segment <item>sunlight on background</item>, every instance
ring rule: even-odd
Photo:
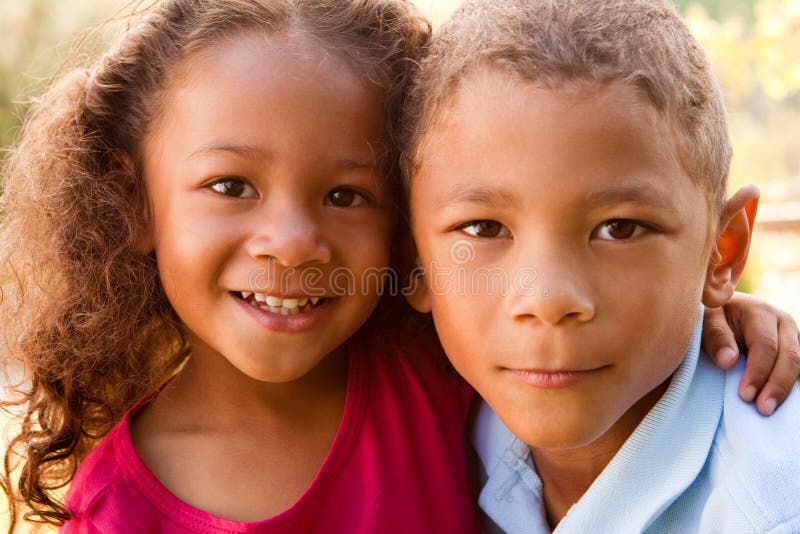
[[[762,188],[762,198],[749,266],[741,288],[759,295],[787,310],[800,320],[800,0],[704,0],[680,2],[679,6],[694,33],[706,48],[722,85],[728,103],[735,154],[731,172],[731,188],[753,181]],[[122,0],[0,0],[0,148],[6,148],[12,143],[26,99],[40,93],[48,77],[67,55],[80,31],[124,9],[129,2]],[[460,3],[455,0],[415,0],[421,9],[437,25]],[[0,515],[0,529],[4,529]]]

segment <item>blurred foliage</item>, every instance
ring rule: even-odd
[[[11,143],[18,128],[20,119],[25,109],[24,101],[42,92],[49,78],[70,53],[81,32],[99,21],[109,17],[125,3],[118,0],[0,0],[0,149]]]
[[[734,142],[735,154],[731,174],[733,186],[746,182],[764,183],[776,179],[797,179],[800,174],[800,0],[759,0],[753,4],[754,16],[751,23],[741,16],[730,16],[721,21],[714,20],[703,6],[693,5],[686,9],[686,15],[692,30],[707,50],[724,91],[730,113],[730,127]]]

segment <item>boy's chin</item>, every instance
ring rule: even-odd
[[[553,414],[543,417],[539,414],[531,414],[519,418],[519,412],[509,420],[503,420],[507,427],[518,437],[532,449],[545,449],[562,450],[577,449],[591,444],[601,439],[614,424],[615,418],[611,416],[602,416],[590,413]]]
[[[541,427],[526,433],[528,435],[517,435],[532,449],[564,450],[577,449],[590,445],[600,439],[601,439],[607,429],[603,428],[599,429],[591,429],[576,427],[569,425],[558,425],[557,427],[550,430]]]

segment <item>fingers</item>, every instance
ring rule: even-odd
[[[780,314],[777,328],[778,346],[777,360],[765,385],[759,394],[756,404],[759,412],[764,415],[771,415],[784,400],[792,389],[800,373],[800,336],[796,322],[789,316],[785,314]]]
[[[702,349],[718,367],[725,369],[732,367],[737,361],[739,356],[739,352],[734,334],[729,325],[728,321],[722,308],[705,308],[704,319]]]
[[[742,399],[748,402],[753,401],[766,383],[775,365],[778,355],[778,323],[775,314],[754,305],[750,307],[749,312],[740,319],[740,330],[748,352],[746,367],[739,385],[739,393]]]

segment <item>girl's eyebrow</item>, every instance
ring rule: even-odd
[[[366,169],[373,170],[377,168],[377,164],[374,160],[370,159],[371,160],[363,159],[365,160],[350,158],[340,158],[335,161],[335,165],[348,169]]]
[[[242,156],[254,156],[267,157],[269,153],[257,146],[253,145],[226,143],[210,143],[200,147],[191,153],[187,159],[191,159],[197,157],[212,155],[216,153],[231,153]]]
[[[233,154],[244,157],[254,157],[267,158],[271,153],[256,145],[239,144],[229,143],[210,143],[200,147],[191,153],[187,159],[191,159],[199,157],[211,156],[220,153],[226,153]],[[377,164],[373,158],[352,158],[347,157],[335,159],[336,166],[348,169],[377,169]]]
[[[508,190],[491,188],[480,186],[468,182],[454,185],[443,199],[439,203],[439,208],[444,208],[463,203],[482,204],[495,207],[495,206],[516,207],[518,203],[515,195]]]

